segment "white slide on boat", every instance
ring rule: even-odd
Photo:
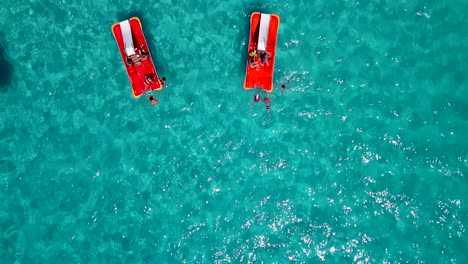
[[[258,43],[258,51],[266,51],[266,47],[268,38],[270,22],[271,15],[269,14],[263,14],[262,12],[260,20],[260,25]]]
[[[124,46],[126,55],[129,57],[132,55],[136,54],[134,49],[133,40],[130,24],[128,19],[119,23],[120,25],[121,30],[124,42]]]

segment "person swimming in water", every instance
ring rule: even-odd
[[[281,85],[282,90],[281,94],[284,94],[285,90],[287,86],[288,85],[285,84]]]
[[[256,93],[255,95],[254,93],[254,98],[253,102],[255,103],[260,101],[261,97],[260,93]]]
[[[158,100],[153,96],[155,95],[151,95],[148,99],[154,108],[154,105],[155,107],[158,102]]]
[[[167,78],[163,77],[159,79],[162,86],[164,87],[166,83],[166,79]]]
[[[158,101],[155,96],[154,91],[150,89],[151,90],[146,90],[144,94],[147,99],[148,99],[154,108],[158,102]]]
[[[150,87],[147,91],[151,91],[151,95],[150,93],[149,95],[145,93],[145,95],[152,105],[155,106],[159,102],[156,98],[154,92]],[[146,86],[151,86],[149,85],[154,84],[158,83],[155,81],[155,75],[153,74],[147,74],[149,75],[145,75],[145,79],[144,82]],[[159,80],[161,84],[161,85],[163,88],[166,83],[166,78],[165,77],[159,78]]]
[[[271,102],[270,99],[270,94],[267,94],[269,95],[261,100],[265,103],[266,108],[268,112],[269,117],[270,115]]]
[[[283,95],[286,89],[289,85],[295,78],[289,78],[287,81],[287,83],[281,85],[280,88],[282,88],[281,96],[282,95]],[[279,89],[278,87],[277,89]]]

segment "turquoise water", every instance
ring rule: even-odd
[[[468,37],[467,1],[442,1],[324,1],[183,1],[3,1],[0,5],[0,263],[466,263],[468,212],[468,143],[466,139],[468,124],[467,43]],[[243,91],[250,12],[255,11],[274,13],[281,15],[274,81],[277,86],[293,78],[286,92],[273,91],[271,121],[262,103],[251,104],[253,91]],[[135,100],[109,26],[130,16],[140,16],[159,74],[168,78],[168,86],[157,96],[160,102],[154,109],[145,99]]]

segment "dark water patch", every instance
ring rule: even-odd
[[[0,172],[5,173],[11,172],[16,169],[15,164],[10,161],[4,160],[0,160]]]
[[[4,33],[0,32],[0,93],[4,93],[8,91],[8,87],[10,86],[13,74],[13,68],[8,58],[8,56],[6,52],[6,47],[4,39],[3,34]]]

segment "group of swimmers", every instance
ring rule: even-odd
[[[261,63],[268,65],[268,61],[272,56],[266,51],[262,51],[258,54],[256,50],[254,50],[249,53],[249,67],[253,68],[260,69],[260,65],[257,61],[259,57]],[[142,44],[139,49],[135,48],[136,54],[127,57],[127,65],[141,65],[141,60],[148,60],[148,52],[144,49],[144,45]],[[158,102],[155,96],[153,89],[145,89],[145,96],[150,102],[154,107]],[[151,84],[156,84],[156,74],[146,74],[144,79],[144,83],[146,87],[151,86]],[[271,102],[270,99],[270,93],[268,96],[263,98],[262,101],[265,105],[269,115],[270,115]],[[261,98],[261,93],[254,93],[254,103],[259,102]],[[293,79],[289,79],[287,83],[280,86],[282,89],[282,95],[287,87],[291,81]],[[167,78],[163,77],[158,79],[163,88],[166,83],[166,79]]]
[[[258,92],[254,94],[254,98],[253,102],[255,103],[260,101],[260,98],[265,105],[268,112],[269,117],[270,115],[271,102],[270,99],[270,93],[268,93],[268,96],[267,96],[262,99],[261,98],[261,93]],[[287,82],[286,84],[282,84],[280,87],[282,90],[281,94],[285,94],[284,93],[287,87],[293,79],[291,77]]]
[[[143,44],[141,44],[140,48],[135,48],[136,54],[130,55],[132,56],[127,56],[127,60],[126,61],[127,65],[130,66],[134,65],[138,66],[142,64],[141,61],[144,61],[148,59],[149,54],[145,49]],[[145,89],[145,96],[150,102],[155,107],[158,102],[158,101],[155,96],[153,89],[150,88],[151,84],[156,84],[156,75],[154,74],[146,74],[144,79]],[[166,79],[167,78],[163,77],[158,79],[162,87],[164,87],[166,83]]]

